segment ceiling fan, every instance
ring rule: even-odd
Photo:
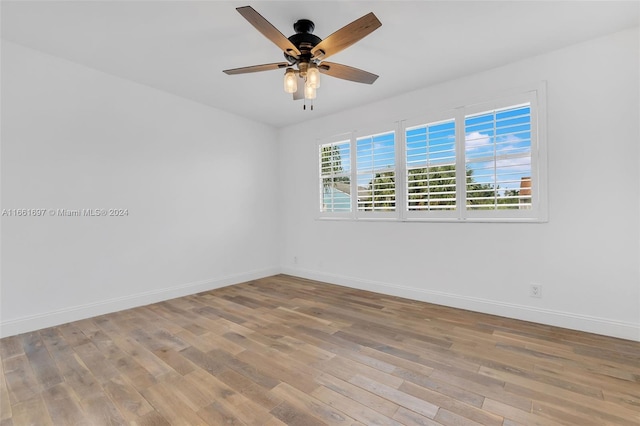
[[[316,90],[320,85],[320,73],[346,80],[368,84],[374,83],[379,76],[360,69],[337,63],[325,61],[325,59],[345,49],[371,33],[382,25],[376,16],[371,12],[352,22],[323,39],[313,34],[315,26],[311,20],[301,19],[295,22],[293,26],[295,34],[287,38],[268,21],[250,6],[245,6],[235,9],[254,27],[283,51],[286,62],[278,62],[224,70],[225,74],[232,75],[281,69],[285,69],[284,88],[287,93],[292,93],[294,100],[300,99],[313,100],[316,96]]]

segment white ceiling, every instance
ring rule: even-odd
[[[103,1],[3,1],[1,5],[2,38],[44,52],[189,99],[279,127],[314,118],[491,68],[638,25],[640,12],[638,1],[350,1]],[[315,34],[322,38],[372,10],[383,24],[378,30],[349,48],[331,57],[330,61],[342,63],[378,74],[380,78],[371,86],[324,77],[313,112],[302,110],[302,101],[294,101],[282,89],[282,70],[232,76],[221,73],[223,69],[283,61],[282,52],[250,25],[234,8],[250,4],[286,36],[293,34],[292,23],[301,18],[312,19],[316,25]]]

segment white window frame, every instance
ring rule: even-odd
[[[461,138],[459,146],[463,152],[461,157],[462,167],[466,169],[464,153],[465,147],[465,140],[464,123],[467,116],[488,111],[510,107],[526,103],[530,103],[531,129],[531,179],[532,183],[531,194],[532,201],[530,209],[480,210],[466,210],[466,185],[464,181],[458,185],[462,206],[460,219],[468,221],[538,221],[543,222],[548,220],[546,202],[547,185],[546,178],[546,141],[545,120],[540,118],[545,116],[546,99],[545,86],[542,84],[534,89],[488,102],[479,103],[468,106],[460,110],[461,134],[456,136]]]
[[[318,192],[318,197],[320,208],[319,210],[321,217],[336,219],[352,219],[354,215],[353,192],[353,133],[349,132],[333,136],[328,138],[318,139],[317,149],[318,157],[318,167],[317,176],[319,177],[318,184],[319,194]],[[351,204],[349,211],[322,211],[322,206],[324,203],[324,194],[322,168],[322,147],[324,146],[344,143],[349,142],[349,150],[350,162],[349,164],[351,168],[350,172]]]
[[[426,114],[418,118],[418,117],[402,121],[400,134],[402,135],[402,140],[400,152],[400,157],[403,168],[403,176],[402,207],[403,219],[407,220],[418,219],[457,220],[459,216],[460,203],[458,198],[458,183],[456,186],[456,208],[453,210],[441,210],[413,211],[409,210],[408,201],[409,196],[408,191],[409,168],[406,159],[406,134],[407,130],[421,126],[428,125],[454,120],[455,132],[456,137],[455,146],[455,150],[456,180],[459,173],[459,162],[458,141],[457,139],[459,131],[457,123],[457,118],[459,114],[457,110],[449,110],[443,112]]]
[[[397,219],[399,210],[398,189],[398,139],[397,123],[391,123],[393,124],[370,127],[362,131],[357,131],[353,133],[352,146],[352,180],[352,203],[355,219]],[[395,210],[391,211],[367,211],[358,209],[358,194],[357,181],[358,177],[357,160],[357,143],[358,139],[386,134],[394,132],[394,161],[395,165],[394,169],[395,193]]]
[[[548,222],[548,204],[546,120],[546,81],[537,84],[510,91],[503,96],[487,101],[477,102],[439,112],[429,112],[415,117],[362,130],[318,140],[318,146],[329,143],[347,140],[346,134],[350,142],[351,174],[351,212],[320,212],[318,219],[385,220],[411,221],[480,222]],[[466,210],[465,118],[476,113],[506,108],[525,103],[530,103],[531,125],[531,178],[532,182],[531,209]],[[408,205],[406,147],[405,135],[408,128],[440,122],[453,118],[455,121],[456,155],[456,210],[446,210],[408,211]],[[388,212],[370,211],[359,211],[357,201],[357,147],[356,142],[358,138],[386,133],[395,131],[395,211]],[[322,182],[321,177],[319,185],[320,191],[319,198],[322,203]],[[317,162],[320,168],[321,159]],[[317,176],[321,176],[319,169]]]

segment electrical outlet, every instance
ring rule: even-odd
[[[538,284],[530,284],[529,296],[535,298],[542,298],[542,285]]]

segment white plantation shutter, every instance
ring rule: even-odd
[[[391,131],[379,134],[360,137],[356,139],[356,149],[357,205],[358,211],[393,212],[396,208],[396,186],[395,179],[396,175],[395,166],[395,132]]]
[[[467,210],[518,210],[531,208],[532,174],[532,123],[530,102],[503,108],[480,112],[465,116],[465,163],[467,172],[465,198]]]
[[[451,118],[443,121],[409,127],[405,128],[405,153],[406,177],[405,181],[406,195],[406,207],[408,212],[445,211],[456,211],[456,200],[457,196],[456,183],[456,155],[455,120]]]
[[[351,159],[350,139],[342,141],[320,145],[320,153],[319,151],[320,164],[321,202],[320,200],[321,212],[327,212],[334,213],[351,211]]]

